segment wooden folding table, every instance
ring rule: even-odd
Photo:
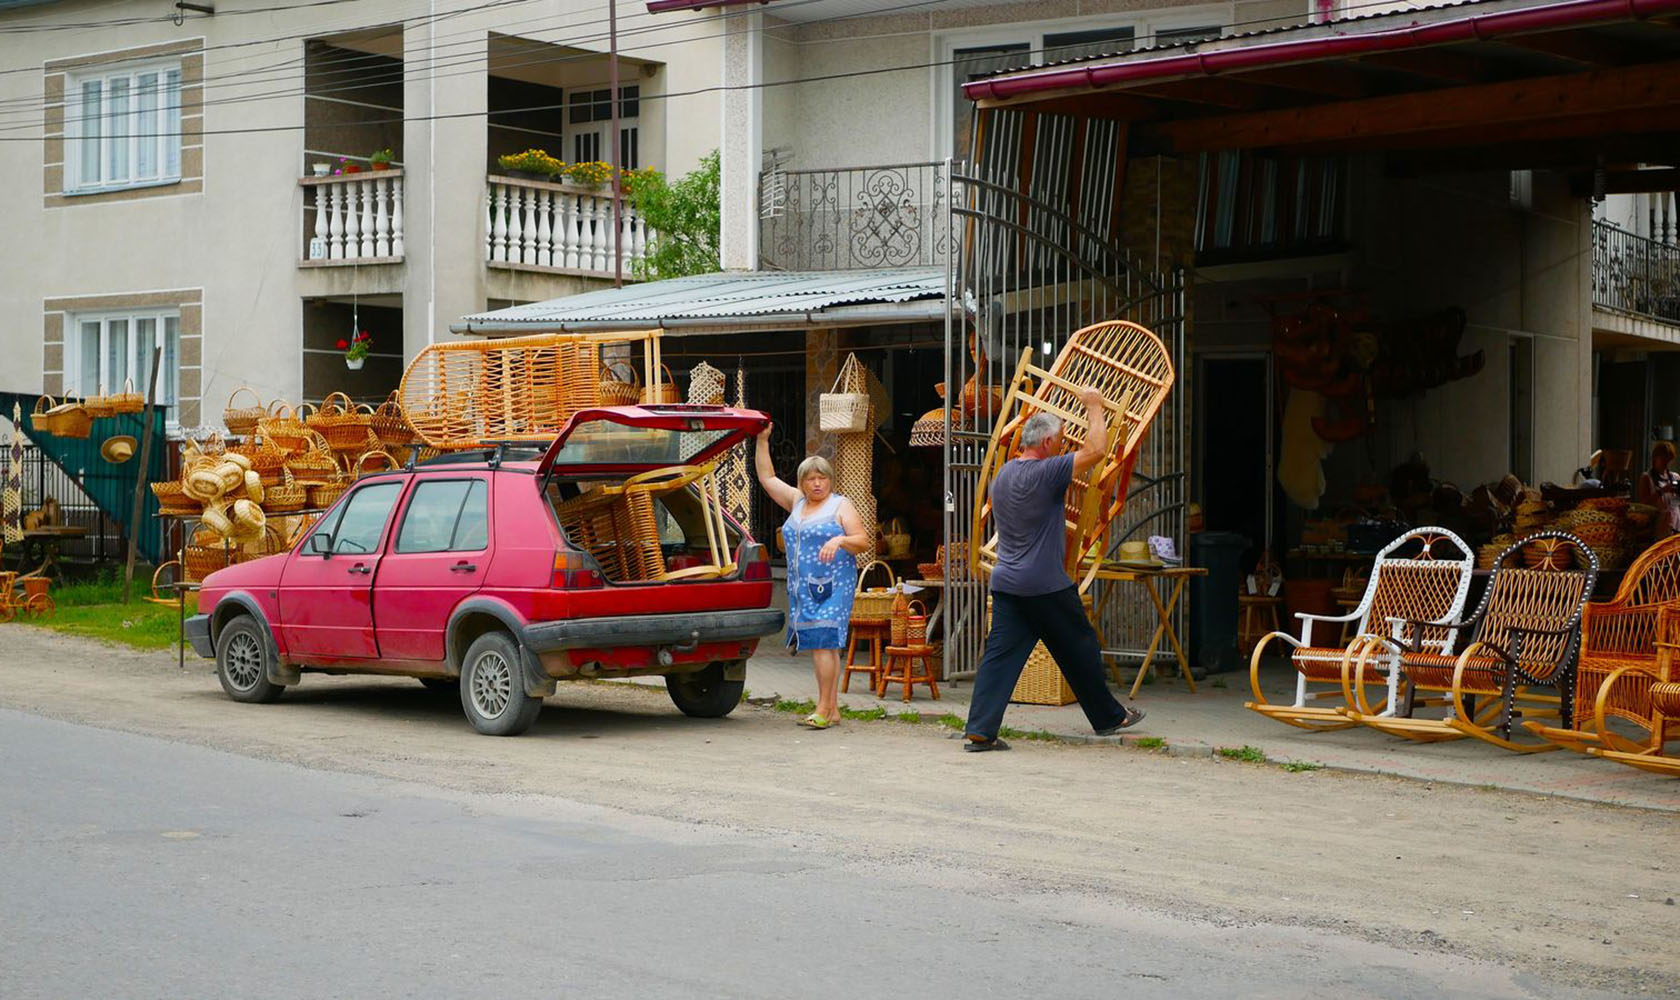
[[[1190,691],[1194,694],[1196,686],[1188,661],[1172,623],[1172,617],[1188,580],[1209,573],[1205,567],[1144,567],[1105,562],[1093,571],[1086,571],[1092,580],[1114,583],[1137,583],[1145,590],[1156,612],[1157,624],[1130,690],[1129,697],[1135,699],[1145,677],[1154,665],[1154,657],[1164,638],[1174,653]],[[1099,619],[1102,610],[1120,589],[1116,587],[1107,587],[1097,611]],[[1110,670],[1117,685],[1122,685],[1118,662],[1110,662]],[[1169,585],[1168,595],[1164,601],[1156,582],[1163,581]]]

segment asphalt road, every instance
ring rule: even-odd
[[[1437,953],[1416,953],[1304,927],[1195,923],[1130,905],[1121,897],[1052,891],[1026,870],[957,870],[930,861],[908,843],[902,852],[845,854],[800,839],[641,816],[549,796],[485,795],[289,764],[0,710],[0,995],[6,998],[463,997],[1171,997],[1569,997],[1504,968]]]

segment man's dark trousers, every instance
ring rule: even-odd
[[[1100,730],[1120,724],[1128,714],[1107,687],[1098,637],[1087,619],[1077,589],[1071,585],[1066,589],[1041,596],[1025,597],[993,592],[992,624],[975,680],[966,733],[988,739],[996,737],[1009,701],[1025,663],[1037,642],[1042,640],[1074,692],[1093,729]]]

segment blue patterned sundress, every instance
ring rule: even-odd
[[[853,554],[841,548],[830,563],[820,562],[820,550],[830,539],[846,535],[837,516],[843,500],[835,494],[814,510],[808,511],[805,497],[798,499],[782,528],[787,556],[789,606],[787,644],[792,651],[844,649],[857,583],[857,566]]]

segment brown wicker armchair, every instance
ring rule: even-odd
[[[1541,532],[1508,547],[1496,560],[1477,612],[1461,624],[1438,627],[1469,632],[1472,641],[1458,654],[1427,651],[1422,643],[1426,622],[1414,621],[1412,644],[1398,656],[1406,687],[1400,708],[1394,715],[1370,714],[1357,707],[1345,710],[1350,719],[1417,742],[1435,742],[1472,736],[1520,753],[1555,750],[1559,745],[1536,739],[1519,743],[1512,725],[1521,717],[1561,719],[1561,728],[1571,728],[1572,686],[1583,609],[1597,574],[1597,559],[1578,538],[1563,532]],[[1379,652],[1368,642],[1353,660],[1349,676],[1357,705],[1367,704],[1364,688],[1370,683],[1368,666]],[[1446,707],[1444,718],[1416,718],[1412,712],[1425,705]],[[1555,694],[1539,694],[1535,688],[1552,688]]]
[[[1582,623],[1581,651],[1576,672],[1573,703],[1576,709],[1574,728],[1548,727],[1534,720],[1523,724],[1530,732],[1565,748],[1585,753],[1596,747],[1638,754],[1647,749],[1649,741],[1633,741],[1597,723],[1594,708],[1606,678],[1627,668],[1639,668],[1603,702],[1604,716],[1624,719],[1654,735],[1648,727],[1652,710],[1647,696],[1649,684],[1638,681],[1638,677],[1659,675],[1657,641],[1680,641],[1674,630],[1680,623],[1680,534],[1652,545],[1631,564],[1613,600],[1587,603]]]
[[[1362,666],[1371,681],[1387,684],[1387,695],[1378,706],[1361,705],[1366,714],[1393,714],[1398,675],[1393,662],[1411,638],[1411,621],[1456,623],[1466,602],[1475,554],[1461,538],[1444,528],[1426,527],[1409,532],[1392,541],[1376,557],[1361,599],[1350,613],[1333,617],[1302,613],[1300,639],[1278,630],[1257,642],[1251,657],[1251,686],[1255,698],[1244,706],[1275,720],[1307,729],[1330,730],[1356,726],[1341,709],[1354,705],[1348,672],[1350,658],[1372,641],[1378,645]],[[1292,646],[1291,661],[1298,674],[1293,705],[1267,703],[1259,683],[1263,652],[1274,639]],[[1432,626],[1423,629],[1423,645],[1445,652],[1451,651],[1451,631]],[[1352,626],[1353,638],[1344,644],[1334,626]]]

